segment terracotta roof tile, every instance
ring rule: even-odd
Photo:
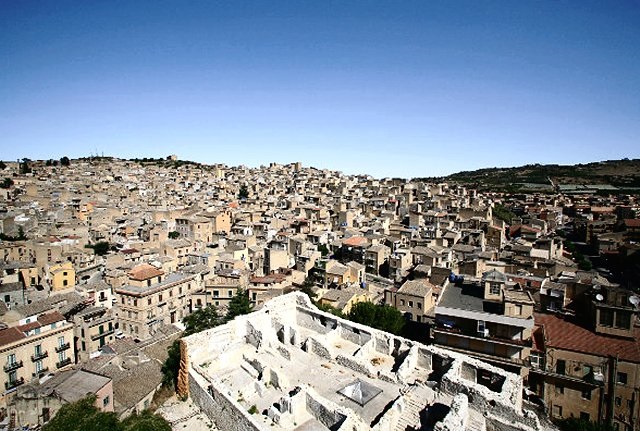
[[[153,266],[148,264],[141,264],[129,270],[129,277],[133,280],[140,281],[163,275],[164,273],[163,271],[159,270]]]
[[[625,339],[616,337],[600,335],[573,323],[562,319],[554,315],[535,313],[535,320],[536,324],[543,325],[546,339],[545,346],[585,353],[606,357],[612,355],[616,355],[622,360],[633,362],[640,363],[640,339],[638,336],[638,331],[635,332],[636,338],[632,339]]]
[[[26,338],[26,335],[18,329],[14,327],[10,327],[12,328],[8,328],[0,330],[0,346],[4,346],[4,345],[12,343],[21,339]]]
[[[57,311],[53,311],[53,312],[45,314],[41,314],[38,318],[38,322],[42,325],[48,325],[55,322],[65,321],[66,320],[64,316],[59,312]]]

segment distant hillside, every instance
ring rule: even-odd
[[[444,177],[434,178],[425,178],[425,180],[454,182],[473,186],[483,190],[508,191],[531,190],[552,191],[554,186],[585,184],[590,185],[613,186],[618,189],[635,191],[636,188],[640,188],[640,159],[624,159],[573,165],[542,165],[538,164],[507,168],[488,168],[471,171],[464,171]]]

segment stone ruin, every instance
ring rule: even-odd
[[[427,346],[334,316],[316,309],[305,294],[291,293],[271,300],[259,311],[240,317],[224,325],[186,337],[181,342],[182,361],[178,381],[179,394],[190,397],[219,428],[230,431],[269,430],[372,430],[381,431],[426,429],[430,430],[517,431],[542,430],[551,427],[532,411],[524,410],[522,401],[523,383],[521,377],[465,355],[434,346]]]

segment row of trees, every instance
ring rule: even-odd
[[[216,307],[211,305],[197,310],[184,318],[185,330],[182,336],[187,336],[196,333],[215,327],[233,320],[237,316],[250,313],[252,308],[247,292],[242,289],[238,289],[237,293],[230,301],[226,314],[221,317]],[[181,357],[180,352],[179,340],[176,340],[168,349],[168,357],[162,367],[163,379],[164,386],[175,388],[177,380]]]

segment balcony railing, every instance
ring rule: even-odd
[[[71,358],[67,358],[61,361],[56,363],[56,367],[59,369],[68,365],[71,364]]]
[[[66,343],[65,343],[56,347],[55,350],[55,351],[59,353],[60,352],[66,350],[70,348],[70,343],[68,342]]]
[[[23,362],[21,359],[20,361],[16,361],[11,363],[8,363],[4,365],[4,371],[6,372],[10,372],[17,369],[22,367],[23,366]]]
[[[15,380],[5,382],[5,389],[8,390],[15,388],[23,384],[24,384],[24,379],[25,378],[21,377]]]
[[[91,338],[94,341],[102,337],[110,335],[114,333],[115,331],[115,329],[111,329],[98,334],[92,335]]]
[[[32,362],[35,362],[41,359],[47,358],[48,356],[48,351],[43,351],[36,353],[33,355],[31,357]]]
[[[488,335],[486,336],[479,333],[464,331],[457,328],[436,327],[433,331],[449,334],[457,335],[468,338],[475,338],[494,342],[507,344],[517,346],[531,346],[532,344],[531,340],[524,340],[514,339],[499,337],[492,335]]]
[[[532,369],[529,371],[539,374],[544,375],[558,379],[562,379],[576,383],[581,383],[586,384],[592,386],[600,386],[604,385],[604,378],[603,374],[599,373],[595,373],[592,371],[583,375],[582,377],[577,375],[571,375],[558,373],[553,370],[547,370],[540,368],[536,369]]]
[[[49,371],[49,369],[50,368],[46,367],[38,371],[33,373],[32,374],[33,377],[40,376]]]

